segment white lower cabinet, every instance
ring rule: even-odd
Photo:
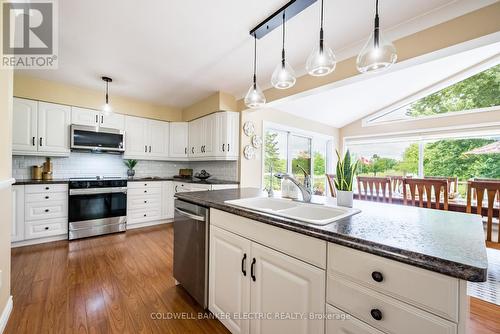
[[[24,185],[16,185],[12,187],[12,217],[11,240],[13,242],[20,241],[24,240]]]
[[[327,304],[326,309],[327,316],[326,319],[326,334],[384,334],[384,333],[368,325],[346,313]]]
[[[209,308],[232,333],[324,333],[324,318],[313,319],[310,315],[323,315],[325,306],[325,271],[305,262],[301,261],[268,247],[259,244],[236,234],[211,225],[210,230],[209,299]],[[227,317],[228,313],[234,317]]]
[[[172,219],[174,216],[174,189],[173,182],[171,181],[163,181],[161,182],[162,186],[162,206],[161,213],[162,219]]]

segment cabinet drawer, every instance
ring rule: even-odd
[[[429,334],[456,334],[457,330],[456,324],[434,315],[365,287],[344,279],[341,276],[329,274],[327,284],[327,302],[352,315],[372,326],[388,334],[420,334],[424,333]],[[378,312],[381,318],[376,320]],[[407,289],[413,289],[409,284]]]
[[[127,205],[128,209],[133,210],[147,208],[161,208],[161,204],[160,197],[158,196],[149,196],[143,197],[145,196],[138,197],[140,196],[135,196],[131,198],[130,197],[128,198]]]
[[[68,195],[66,192],[47,192],[45,193],[34,193],[26,194],[25,198],[25,202],[28,203],[37,202],[58,201],[67,201]]]
[[[161,212],[160,208],[156,209],[151,209],[147,208],[145,209],[129,210],[127,213],[127,221],[132,224],[135,223],[156,220],[160,220],[161,218]]]
[[[366,324],[350,315],[327,304],[326,309],[327,314],[326,327],[326,334],[384,334],[384,333]]]
[[[161,187],[144,187],[140,188],[128,188],[127,192],[128,196],[137,196],[152,195],[156,194],[157,195],[161,195]]]
[[[148,189],[155,188],[161,188],[161,182],[159,181],[146,181],[142,182],[138,181],[133,181],[135,182],[127,182],[127,187],[129,190],[132,189],[141,189],[150,188]]]
[[[235,215],[215,209],[210,209],[210,222],[214,225],[274,249],[323,269],[326,268],[327,243],[324,241],[263,223],[258,222],[250,219]]]
[[[459,279],[450,277],[388,259],[334,244],[328,243],[328,273],[343,275],[348,279],[371,288],[395,298],[404,301],[453,321],[458,322],[459,288]],[[379,282],[374,279],[383,279]]]
[[[39,220],[43,220],[53,218],[60,218],[67,217],[68,210],[67,207],[68,204],[66,200],[62,201],[53,201],[41,202],[25,203],[25,220],[28,221]]]
[[[66,234],[67,232],[67,228],[68,224],[67,219],[63,218],[64,219],[59,218],[57,219],[52,219],[46,220],[43,224],[33,223],[27,223],[25,226],[25,239],[33,239],[52,236]]]
[[[68,192],[68,185],[66,184],[44,184],[42,185],[26,185],[25,188],[25,193],[27,194],[34,193],[38,193],[59,192]]]

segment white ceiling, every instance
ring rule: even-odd
[[[301,117],[321,122],[339,128],[393,104],[437,83],[453,75],[490,58],[500,55],[500,42],[436,60],[390,72],[384,75],[374,76],[367,75],[365,80],[360,80],[356,82],[294,99],[273,104],[273,108]]]
[[[111,97],[115,94],[147,100],[155,103],[181,107],[186,106],[219,90],[227,92],[239,97],[244,95],[250,83],[252,67],[253,43],[248,31],[287,1],[285,0],[215,0],[211,1],[189,0],[152,0],[146,1],[100,0],[59,0],[59,70],[30,70],[27,74],[42,78],[95,89],[103,89],[100,75],[110,75],[114,81],[110,87]],[[490,4],[496,0],[385,0],[380,2],[381,25],[391,39],[407,35]],[[372,29],[374,0],[325,0],[325,37],[340,59],[353,55],[359,50]],[[304,62],[318,37],[319,1],[289,21],[287,28],[287,52],[290,62],[298,74],[303,73]],[[280,30],[277,29],[258,42],[258,81],[264,88],[268,87],[271,74],[280,57]]]

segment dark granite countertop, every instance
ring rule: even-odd
[[[188,192],[175,194],[177,198],[203,206],[217,209],[289,230],[391,259],[450,276],[470,281],[481,282],[486,281],[488,265],[481,217],[476,215],[391,204],[362,201],[355,201],[354,206],[363,212],[324,226],[314,225],[238,207],[224,203],[228,200],[265,196],[259,189],[249,188],[240,189],[220,190],[208,192]],[[335,205],[335,199],[313,195],[313,203]]]
[[[142,182],[146,181],[150,182],[155,181],[172,181],[188,183],[203,184],[217,185],[232,184],[239,184],[239,181],[234,181],[214,179],[209,179],[204,181],[192,178],[163,177],[136,177],[132,178],[122,178],[131,182]],[[61,184],[68,183],[70,179],[58,178],[59,179],[47,180],[21,179],[16,179],[15,185],[21,185],[44,184]]]

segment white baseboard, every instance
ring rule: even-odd
[[[66,234],[62,235],[43,238],[25,240],[11,243],[11,248],[14,248],[23,246],[27,246],[31,245],[40,244],[57,241],[64,240],[68,240],[68,236],[69,235]]]
[[[127,224],[127,230],[135,229],[140,228],[147,227],[164,224],[171,223],[173,222],[173,219],[165,219],[167,220],[162,220],[147,222],[140,223],[134,224]]]
[[[0,316],[0,333],[4,333],[3,332],[5,329],[11,313],[13,306],[13,301],[12,296],[9,296],[9,298]]]

